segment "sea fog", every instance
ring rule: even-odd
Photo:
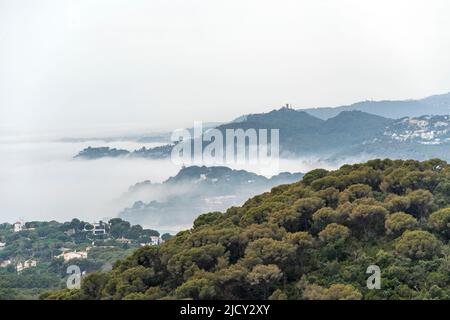
[[[70,220],[75,217],[89,221],[113,217],[127,204],[120,203],[119,199],[123,193],[127,191],[129,186],[143,180],[150,180],[158,183],[178,172],[179,167],[167,161],[151,161],[140,159],[102,159],[91,161],[81,160],[73,158],[79,151],[88,146],[107,146],[130,149],[139,148],[143,146],[153,147],[159,144],[147,143],[122,142],[106,143],[102,141],[69,142],[51,141],[36,141],[30,142],[0,142],[0,222],[13,222],[19,219],[28,220],[54,220],[63,221]]]
[[[124,196],[130,186],[143,181],[161,182],[176,174],[182,168],[169,160],[158,160],[111,158],[92,160],[74,159],[74,155],[86,147],[106,146],[133,150],[144,147],[153,147],[163,143],[140,143],[132,141],[123,141],[107,142],[100,140],[77,142],[34,140],[32,141],[0,141],[0,223],[7,222],[12,223],[20,219],[25,221],[38,220],[49,220],[66,221],[77,218],[92,222],[117,216],[121,210],[132,205],[134,201],[147,199],[134,199]],[[280,171],[305,172],[318,167],[332,169],[338,166],[315,159],[307,158],[303,159],[280,160]],[[231,168],[254,171],[255,167],[244,166],[231,166]],[[151,199],[158,198],[154,194]]]

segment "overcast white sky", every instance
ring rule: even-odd
[[[73,133],[132,130],[139,128],[157,129],[192,124],[194,120],[211,121],[226,121],[243,114],[267,111],[288,102],[297,107],[334,106],[366,99],[393,99],[414,98],[450,91],[450,0],[310,0],[306,1],[296,0],[132,0],[0,0],[0,134],[60,132]]]

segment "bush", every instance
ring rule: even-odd
[[[433,235],[426,231],[416,230],[418,231],[406,231],[401,237],[398,242],[396,246],[396,250],[401,254],[412,259],[430,259],[439,254],[440,253],[441,245],[440,241]]]
[[[404,231],[409,230],[415,229],[418,224],[417,219],[410,215],[402,212],[398,212],[388,216],[385,223],[386,230],[388,235],[393,235],[391,236],[397,237],[404,233]]]

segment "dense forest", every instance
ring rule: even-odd
[[[61,290],[42,294],[41,299],[450,299],[450,165],[440,160],[419,161],[373,160],[363,164],[346,165],[335,171],[315,170],[308,173],[297,183],[275,187],[269,192],[252,198],[241,207],[231,207],[224,213],[214,212],[201,215],[194,221],[192,229],[180,233],[160,246],[140,248],[124,260],[117,262],[111,272],[95,272],[84,277],[80,290]],[[377,264],[381,271],[381,289],[369,290],[366,285],[367,267]]]

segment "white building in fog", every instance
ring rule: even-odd
[[[19,232],[23,230],[23,226],[22,222],[18,221],[13,225],[14,227],[14,232]]]

